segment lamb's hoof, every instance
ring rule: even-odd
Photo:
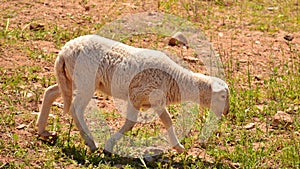
[[[112,153],[111,152],[106,150],[105,148],[103,151],[103,154],[108,157],[111,157],[112,155]]]
[[[98,149],[95,145],[95,147],[90,148],[90,152],[92,152],[93,153],[98,151]]]
[[[44,131],[43,133],[39,134],[38,135],[40,140],[51,143],[54,143],[57,139],[58,137],[56,132],[54,132]]]
[[[183,153],[185,150],[184,146],[179,143],[180,144],[175,145],[173,148],[179,153]]]
[[[96,144],[93,139],[89,138],[84,138],[85,140],[85,145],[89,147],[90,152],[93,153],[97,151],[98,149]]]

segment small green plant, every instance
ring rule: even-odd
[[[300,18],[299,7],[294,0],[278,1],[265,0],[237,1],[212,0],[206,1],[193,1],[179,0],[155,1],[151,6],[159,11],[166,12],[185,18],[199,26],[211,40],[216,42],[220,37],[219,32],[231,32],[231,44],[229,48],[221,46],[217,48],[223,60],[231,95],[230,101],[231,105],[229,114],[221,120],[219,125],[205,145],[199,141],[200,134],[206,115],[199,115],[190,133],[182,141],[188,152],[192,151],[193,156],[186,154],[177,154],[170,150],[149,160],[141,158],[133,159],[123,157],[116,155],[109,157],[102,153],[103,147],[93,154],[89,152],[71,121],[71,116],[63,113],[62,109],[54,106],[51,109],[51,115],[49,119],[49,130],[57,131],[59,136],[56,142],[50,144],[37,139],[34,124],[44,89],[56,82],[52,69],[57,53],[53,52],[46,53],[40,46],[41,41],[53,42],[56,52],[69,40],[82,35],[97,32],[104,24],[125,12],[144,9],[145,3],[141,1],[124,3],[115,1],[110,4],[109,11],[102,18],[101,11],[94,15],[88,12],[104,8],[96,3],[91,5],[92,9],[87,7],[91,2],[83,0],[76,4],[84,11],[62,13],[56,23],[50,19],[42,20],[28,15],[29,19],[25,21],[18,20],[19,15],[26,10],[32,11],[36,4],[50,5],[46,3],[32,2],[25,0],[16,5],[9,1],[4,1],[0,11],[1,20],[0,29],[0,162],[0,168],[151,168],[298,168],[300,164],[300,139],[299,135],[300,125],[300,53],[296,41],[287,42],[276,48],[280,51],[278,55],[282,55],[283,61],[273,60],[271,55],[264,58],[270,60],[264,71],[268,72],[262,78],[253,73],[260,66],[252,63],[250,57],[246,62],[234,58],[236,47],[232,41],[239,39],[236,35],[244,31],[250,36],[254,33],[262,33],[261,38],[265,36],[273,36],[282,31],[298,35]],[[149,36],[138,35],[132,39],[123,39],[132,45],[148,46],[156,48],[164,41],[156,42],[167,37],[157,36],[148,39],[145,44],[139,43]],[[162,126],[154,124],[150,130],[148,126],[140,126],[134,129],[128,136],[137,136],[142,139],[160,132]],[[288,125],[282,124],[275,128],[272,119],[278,111],[288,113],[292,120],[292,124]],[[109,121],[115,119],[121,123],[122,116],[115,111],[107,111],[103,109],[104,118]],[[175,119],[179,117],[178,106],[172,106],[168,109]],[[265,46],[266,51],[273,49],[274,45]],[[96,23],[93,18],[99,15],[99,19]],[[246,41],[240,37],[242,43]],[[253,43],[251,49],[255,51]]]

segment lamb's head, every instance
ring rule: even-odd
[[[229,95],[230,95],[228,85],[224,81],[220,79],[215,77],[211,77],[212,95],[211,106],[211,110],[219,116],[217,117],[221,117],[223,113],[224,115],[228,114],[230,106]]]
[[[220,118],[222,117],[222,114],[225,115],[229,112],[230,103],[229,102],[229,97],[230,95],[228,86],[225,81],[216,77],[207,76],[197,73],[196,72],[194,77],[195,77],[197,82],[200,93],[200,104],[211,109],[212,113],[213,111],[217,117]]]

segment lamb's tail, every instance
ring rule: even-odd
[[[65,59],[64,56],[64,52],[60,52],[55,62],[55,72],[58,84],[61,94],[63,98],[64,104],[64,111],[65,113],[69,112],[70,105],[72,100],[72,81],[69,77],[68,79],[68,73],[66,67]]]
[[[55,62],[55,74],[57,78],[57,81],[60,87],[60,91],[62,86],[67,86],[67,80],[65,66],[65,60],[62,54],[60,53],[57,58]]]

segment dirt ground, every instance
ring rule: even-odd
[[[102,25],[122,16],[135,13],[144,12],[161,11],[157,1],[152,0],[146,1],[121,1],[123,2],[108,0],[104,1],[96,0],[91,0],[87,1],[81,0],[64,1],[56,0],[47,0],[43,1],[37,0],[32,1],[26,0],[5,0],[1,2],[0,11],[7,14],[0,22],[1,28],[5,29],[9,19],[9,29],[17,28],[22,31],[31,30],[47,29],[52,30],[56,27],[67,30],[71,32],[76,32],[80,31],[86,34],[96,33]],[[220,55],[224,63],[232,62],[232,66],[226,66],[231,75],[237,77],[246,76],[248,69],[253,77],[253,83],[261,85],[265,77],[272,72],[270,67],[281,66],[286,60],[292,60],[291,43],[299,52],[300,48],[300,33],[287,32],[280,30],[274,33],[269,33],[251,29],[247,20],[240,20],[234,23],[231,20],[223,19],[223,13],[215,13],[216,19],[211,20],[211,28],[203,32],[212,43],[215,49]],[[55,55],[60,49],[59,45],[55,44],[55,40],[50,33],[46,39],[30,40],[23,38],[25,40],[19,40],[15,45],[0,43],[0,67],[7,70],[7,72],[13,72],[14,68],[22,65],[33,66],[39,65],[45,68],[41,76],[48,76],[53,74],[53,66]],[[30,54],[23,49],[36,50],[41,51],[45,54],[53,55],[53,59],[49,61],[44,60],[34,61],[28,56]],[[29,137],[35,136],[35,132],[33,129],[26,133],[22,130],[15,129],[15,133],[25,140]],[[110,100],[106,100],[100,107],[105,107],[108,109],[112,109]],[[287,35],[293,36],[293,41],[288,41],[283,38]],[[37,111],[39,105],[32,105],[32,110]],[[17,123],[22,124],[22,119],[16,119]],[[174,12],[180,15],[185,15],[185,12]],[[66,38],[61,40],[62,44],[69,40]],[[200,23],[200,30],[203,23]],[[6,139],[3,135],[2,139]],[[0,39],[0,42],[5,40]],[[10,162],[10,159],[5,160]]]
[[[1,10],[5,11],[9,10],[11,15],[9,27],[16,27],[22,30],[29,29],[40,29],[34,26],[43,26],[48,27],[58,26],[73,31],[84,30],[88,33],[97,33],[98,29],[92,26],[96,24],[103,24],[125,15],[142,12],[160,11],[155,1],[139,2],[128,2],[118,3],[114,1],[97,1],[93,0],[87,1],[81,1],[77,0],[69,1],[36,1],[30,2],[26,1],[5,1],[1,6]],[[249,63],[251,72],[256,75],[261,76],[270,73],[266,71],[266,66],[277,64],[288,59],[291,53],[289,46],[289,42],[283,38],[287,35],[292,35],[294,38],[291,43],[295,45],[298,50],[299,48],[300,37],[299,33],[292,33],[281,31],[281,30],[271,34],[258,31],[252,30],[247,26],[248,20],[240,21],[236,23],[232,23],[228,20],[221,19],[222,13],[216,13],[215,15],[220,15],[219,20],[211,20],[213,27],[204,32],[212,42],[217,52],[221,55],[225,63],[229,58],[236,62],[240,62],[241,66],[240,70],[230,70],[236,73],[244,74],[247,63]],[[4,67],[12,67],[24,64],[28,65],[32,64],[24,52],[19,51],[18,48],[11,46],[1,46],[1,52],[0,65]],[[45,41],[42,40],[19,42],[32,49],[38,49],[44,51],[46,54],[60,51],[55,45],[50,38]],[[2,18],[2,25],[4,28],[7,18]],[[228,25],[227,28],[221,28],[222,25]]]

